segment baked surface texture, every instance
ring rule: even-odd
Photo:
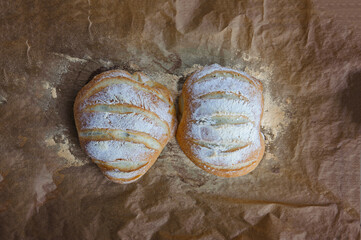
[[[176,125],[176,117],[174,105],[169,91],[162,85],[152,81],[142,73],[137,72],[133,74],[120,70],[111,70],[97,75],[86,85],[81,89],[76,98],[74,106],[74,115],[80,143],[84,150],[101,169],[107,178],[118,183],[131,183],[142,177],[154,163],[165,146],[174,133]]]
[[[263,89],[261,82],[245,73],[214,64],[206,67],[192,74],[186,81],[183,87],[179,103],[180,111],[182,115],[176,136],[182,150],[197,166],[212,174],[223,177],[234,177],[244,175],[254,170],[259,163],[263,156],[265,147],[263,135],[260,131],[260,123],[263,112],[263,97],[262,93]]]

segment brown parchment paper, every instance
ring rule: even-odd
[[[0,239],[359,239],[360,229],[361,73],[361,5],[359,1],[261,0],[230,1],[184,0],[175,1],[153,0],[96,1],[92,0],[10,1],[1,0],[0,8]],[[215,177],[199,169],[186,158],[173,138],[149,172],[135,184],[120,185],[107,181],[100,171],[80,149],[74,124],[72,107],[76,94],[94,74],[114,67],[131,71],[143,71],[154,80],[166,85],[176,100],[187,75],[203,66],[214,63],[245,71],[260,79],[264,85],[265,109],[262,130],[266,139],[266,151],[263,159],[255,171],[243,177],[228,179]]]

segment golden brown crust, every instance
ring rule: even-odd
[[[107,178],[116,183],[129,183],[135,181],[144,175],[155,162],[164,147],[171,137],[176,124],[175,111],[172,98],[169,91],[162,85],[151,81],[144,75],[140,73],[136,73],[132,75],[127,72],[120,70],[112,70],[100,74],[96,76],[86,85],[79,91],[75,100],[74,107],[74,116],[79,138],[80,145],[83,149],[101,169]],[[157,113],[139,106],[133,105],[129,103],[119,104],[111,102],[103,104],[108,108],[99,110],[96,107],[101,105],[95,103],[90,105],[93,109],[89,110],[89,105],[85,106],[88,99],[98,93],[102,94],[102,90],[112,85],[112,80],[120,82],[123,84],[128,84],[139,91],[143,91],[146,95],[152,96],[147,101],[151,103],[161,102],[168,107],[167,114],[171,115],[170,122],[160,118]],[[118,110],[110,109],[115,106],[122,108],[127,110],[122,110],[121,115],[131,114],[133,116],[142,116],[142,119],[152,120],[153,123],[158,122],[165,133],[156,138],[145,132],[133,129],[111,129],[104,126],[96,126],[89,129],[84,128],[90,119],[84,119],[84,112],[89,114],[104,112],[111,114],[115,114]],[[119,141],[142,146],[142,149],[147,149],[148,153],[134,153],[146,159],[140,159],[126,160],[127,164],[131,164],[135,161],[134,165],[120,165],[112,164],[115,160],[106,160],[94,158],[88,150],[86,146],[91,142],[95,142],[99,145],[103,142],[110,142],[109,141],[118,142]],[[145,160],[147,164],[139,164]],[[118,158],[116,161],[118,164],[121,162]],[[109,81],[100,85],[104,81]],[[132,121],[128,124],[132,125]],[[102,149],[99,151],[106,151]]]
[[[117,170],[117,168],[109,165],[108,163],[100,161],[93,159],[93,163],[94,161],[98,166],[99,167],[100,167],[102,171],[110,171]],[[130,172],[134,171],[139,170],[149,164],[147,163],[145,164],[140,166],[136,168],[134,168],[130,170],[123,169],[122,171],[125,172]]]
[[[259,133],[259,140],[260,142],[259,147],[252,151],[247,155],[247,159],[243,159],[242,164],[234,164],[228,167],[226,165],[220,166],[208,163],[203,159],[198,158],[193,150],[196,145],[189,137],[189,132],[194,121],[190,117],[193,111],[199,107],[199,103],[195,104],[193,100],[201,97],[192,96],[192,92],[190,89],[194,83],[198,82],[201,80],[212,78],[212,74],[218,74],[223,72],[218,70],[207,74],[197,79],[194,77],[195,73],[188,77],[184,85],[180,99],[179,104],[180,111],[182,114],[180,122],[178,126],[176,137],[181,148],[185,154],[195,165],[208,172],[217,176],[224,177],[235,177],[244,175],[254,170],[260,162],[263,156],[265,148],[265,145],[263,137],[261,133]],[[226,74],[235,74],[249,81],[258,93],[262,94],[262,84],[257,79],[227,70]],[[247,146],[247,143],[245,146],[234,148],[229,148],[226,152],[231,153],[241,149]],[[224,92],[215,90],[212,92],[205,95],[213,96],[217,94],[221,94]],[[260,106],[262,110],[260,115],[259,124],[263,113],[263,95],[260,102]],[[240,94],[230,92],[228,96],[230,98],[234,96],[240,96]],[[246,101],[250,101],[245,97],[240,97],[241,100]],[[207,98],[202,100],[207,101]],[[258,124],[258,129],[261,127]]]

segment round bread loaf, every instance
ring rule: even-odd
[[[150,80],[144,74],[137,72],[133,74],[119,70],[112,70],[97,75],[86,85],[81,89],[76,98],[74,106],[74,115],[80,143],[84,150],[101,169],[106,177],[117,183],[129,183],[135,181],[145,174],[154,163],[170,138],[175,133],[176,121],[175,108],[169,91],[163,86]]]
[[[263,112],[263,105],[262,84],[256,79],[242,72],[227,68],[214,64],[192,74],[186,81],[183,87],[179,103],[180,111],[182,115],[176,136],[181,148],[188,157],[198,166],[208,172],[221,177],[234,177],[244,175],[254,170],[259,163],[264,153],[265,148],[263,135],[260,131],[260,123]]]

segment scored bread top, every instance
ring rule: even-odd
[[[151,167],[162,150],[175,131],[175,109],[169,91],[161,85],[152,81],[142,73],[131,74],[125,71],[117,70],[111,70],[98,75],[92,80],[78,93],[74,106],[74,112],[76,125],[80,142],[85,151],[102,170],[107,177],[115,182],[126,183],[132,182],[138,179]]]
[[[258,81],[245,73],[214,64],[192,74],[187,80],[184,85],[180,102],[180,110],[182,114],[182,118],[177,133],[177,138],[182,149],[191,160],[197,165],[205,170],[218,176],[229,177],[244,175],[255,168],[262,157],[264,150],[264,140],[260,130],[260,123],[263,111],[263,105],[262,84]]]

